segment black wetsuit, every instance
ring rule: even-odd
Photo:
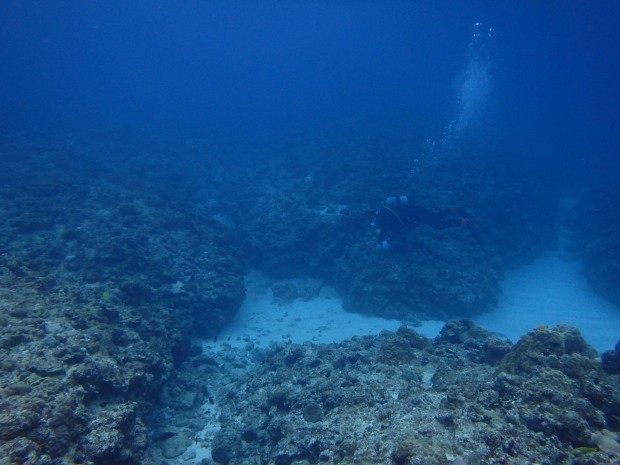
[[[431,211],[419,205],[412,201],[411,197],[405,196],[394,196],[387,198],[383,204],[379,207],[375,214],[374,225],[380,229],[379,242],[384,248],[388,246],[390,241],[404,232],[423,224],[439,229],[457,226],[467,227],[469,224],[469,220],[463,208],[458,207],[439,211]]]

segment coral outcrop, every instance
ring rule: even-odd
[[[195,350],[190,342],[191,337],[213,335],[233,315],[244,296],[242,269],[239,258],[223,227],[215,221],[191,214],[191,209],[162,207],[156,195],[130,191],[117,185],[79,180],[69,189],[52,173],[47,177],[37,171],[37,165],[27,165],[0,189],[0,352],[0,464],[57,465],[68,463],[132,465],[142,463],[150,433],[144,421],[164,382],[174,374],[174,367]]]
[[[435,340],[428,340],[411,329],[403,326],[397,332],[352,339],[339,344],[315,345],[310,343],[277,345],[266,351],[253,351],[253,362],[246,351],[207,353],[189,360],[187,368],[199,379],[209,379],[213,386],[212,401],[192,412],[179,413],[188,420],[182,423],[201,430],[209,417],[214,422],[207,435],[194,434],[209,445],[213,461],[221,465],[324,463],[329,464],[370,463],[390,465],[435,464],[521,464],[542,463],[565,464],[617,463],[620,458],[617,448],[618,431],[619,377],[604,372],[592,348],[588,346],[575,328],[564,326],[533,329],[514,346],[465,320],[448,323]]]

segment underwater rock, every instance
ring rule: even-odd
[[[548,245],[553,217],[546,205],[554,202],[533,191],[523,177],[483,170],[477,173],[463,161],[408,184],[400,183],[410,161],[410,144],[400,150],[364,134],[361,142],[336,145],[322,141],[299,149],[305,156],[286,155],[258,166],[236,167],[229,173],[208,165],[197,186],[219,200],[209,207],[174,171],[182,171],[176,163],[152,169],[143,155],[132,159],[140,176],[128,175],[126,154],[145,152],[145,146],[118,138],[108,147],[98,139],[90,145],[27,147],[15,154],[21,176],[6,176],[0,191],[0,346],[4,352],[0,365],[0,461],[12,464],[59,465],[66,462],[134,465],[151,462],[143,455],[149,437],[143,421],[156,401],[181,414],[184,427],[198,431],[207,423],[213,461],[235,465],[254,463],[469,463],[554,463],[619,461],[615,452],[587,452],[582,461],[573,454],[578,447],[603,445],[596,433],[611,436],[620,428],[618,378],[603,371],[577,332],[568,329],[533,335],[512,347],[465,323],[447,327],[440,338],[432,342],[407,329],[325,346],[289,344],[264,351],[227,351],[209,356],[210,363],[188,364],[197,353],[186,341],[215,334],[231,319],[244,297],[243,268],[247,263],[277,275],[312,275],[336,284],[353,310],[410,320],[479,312],[496,300],[503,270]],[[423,204],[438,209],[463,201],[473,208],[485,240],[483,247],[461,229],[437,231],[420,227],[387,253],[375,250],[376,238],[365,212],[396,188],[410,188]],[[74,153],[78,147],[86,162],[58,177],[50,167],[46,152]],[[191,438],[184,430],[182,440],[153,441],[174,457]],[[315,290],[310,284],[302,289],[280,289],[282,298],[311,296]],[[588,263],[614,277],[613,260],[603,263],[596,252]],[[377,177],[377,167],[385,164],[381,153],[390,154],[389,172]],[[213,219],[219,213],[227,214],[231,228]],[[345,149],[347,157],[325,157]],[[22,163],[26,152],[33,163]],[[155,431],[178,431],[169,426]]]
[[[88,427],[89,431],[80,442],[80,454],[95,461],[100,461],[104,463],[116,463],[128,461],[132,463],[138,462],[146,445],[146,429],[138,417],[137,405],[133,403],[124,403],[106,409],[94,417],[89,423]]]
[[[352,311],[408,321],[416,321],[422,319],[450,319],[457,315],[470,315],[483,311],[496,301],[499,290],[500,273],[494,262],[482,267],[486,257],[476,256],[480,252],[463,237],[453,236],[454,232],[418,230],[398,250],[372,253],[360,246],[347,248],[347,255],[336,262],[335,278],[346,298],[344,306]],[[457,242],[446,247],[445,241]]]
[[[138,308],[143,302],[147,303],[152,296],[152,292],[144,283],[127,281],[120,284],[119,290],[122,298],[127,304]]]
[[[612,374],[620,374],[620,341],[617,342],[613,351],[607,351],[602,354],[602,367],[607,373]]]
[[[192,440],[186,433],[182,432],[169,438],[163,442],[161,448],[163,456],[167,459],[173,459],[178,457],[182,455],[192,443]]]
[[[517,374],[536,373],[545,368],[551,368],[559,370],[568,376],[574,378],[581,378],[599,370],[598,353],[590,346],[585,341],[577,328],[566,325],[559,325],[555,327],[541,326],[521,337],[513,349],[503,360],[500,369]]]
[[[480,342],[492,340],[493,336],[469,322],[452,322],[443,327],[442,335],[431,341],[404,327],[395,332],[356,338],[336,344],[275,345],[268,350],[253,354],[257,357],[244,374],[215,369],[236,353],[236,348],[225,354],[212,354],[219,363],[199,366],[220,388],[215,390],[215,402],[219,412],[221,430],[212,442],[213,460],[219,464],[242,465],[257,459],[265,463],[374,463],[387,465],[421,463],[547,463],[568,464],[577,447],[596,447],[591,433],[610,428],[612,415],[606,408],[620,404],[615,396],[619,389],[591,358],[590,348],[580,343],[578,331],[564,326],[548,329],[554,336],[533,332],[518,345],[503,345],[499,352],[506,355],[486,361],[477,358],[483,353]],[[539,367],[530,372],[522,370],[537,352]]]
[[[601,208],[600,205],[615,205],[620,199],[620,191],[617,185],[611,184],[598,186],[578,200],[565,214],[565,221],[569,230],[573,233],[571,237],[571,247],[581,259],[584,275],[592,288],[616,305],[620,307],[620,258],[617,252],[620,247],[620,238],[618,234],[616,225],[620,224],[620,215],[617,208]]]
[[[322,410],[321,405],[315,402],[309,402],[302,410],[302,415],[304,419],[309,422],[314,423],[319,422],[323,418],[323,414]]]
[[[235,166],[234,170],[227,169],[225,179],[213,187],[219,201],[210,206],[214,216],[226,216],[231,230],[235,230],[248,265],[273,277],[312,276],[334,285],[343,297],[348,310],[412,322],[424,319],[447,319],[477,314],[496,303],[503,273],[507,268],[525,262],[554,243],[556,199],[548,189],[530,176],[531,165],[475,151],[464,157],[452,157],[413,179],[402,175],[411,169],[410,146],[392,138],[345,131],[327,136],[329,142],[318,143],[312,138],[300,138],[295,148],[305,156],[291,156],[289,147],[264,159],[260,165]],[[409,194],[426,208],[437,212],[457,205],[471,210],[471,227],[436,230],[421,225],[394,240],[390,250],[377,250],[378,234],[370,224],[374,208],[389,195]],[[274,293],[288,299],[295,295],[295,290],[279,288]],[[385,158],[380,153],[389,153],[389,164]],[[537,204],[536,209],[522,207]]]
[[[509,395],[519,399],[519,416],[529,429],[549,435],[556,435],[560,441],[569,443],[576,447],[583,445],[592,445],[591,431],[605,428],[618,422],[611,410],[618,400],[618,390],[603,382],[605,375],[598,361],[596,352],[586,344],[576,328],[560,325],[552,328],[540,327],[524,335],[511,352],[506,355],[499,366],[500,372],[510,373],[514,378],[497,377],[496,387],[503,398]]]
[[[4,389],[3,394],[6,396],[24,395],[30,393],[32,390],[31,386],[25,383],[16,383],[8,386]]]
[[[471,360],[481,363],[487,363],[493,365],[498,364],[511,350],[513,346],[509,341],[500,339],[488,331],[475,325],[471,320],[460,320],[456,321],[451,321],[445,324],[436,339],[437,342],[449,342],[453,344],[463,344]]]
[[[237,451],[241,451],[241,442],[239,437],[235,433],[229,432],[223,430],[217,433],[214,438],[212,444],[212,457],[214,461],[222,465],[228,465],[235,457]]]
[[[455,322],[444,326],[443,335],[431,342],[407,327],[373,337],[362,337],[336,344],[317,346],[308,343],[279,345],[257,355],[257,362],[246,374],[233,375],[225,370],[210,373],[209,378],[221,376],[226,388],[216,390],[216,403],[221,412],[221,430],[212,444],[214,462],[231,465],[241,465],[255,459],[267,463],[375,463],[389,465],[397,463],[565,463],[574,447],[594,444],[590,434],[608,427],[607,414],[590,401],[587,389],[594,373],[576,369],[567,361],[567,375],[556,368],[547,367],[532,373],[514,372],[510,368],[521,355],[523,347],[502,346],[504,361],[480,362],[480,342],[495,337],[467,322]],[[557,331],[563,341],[562,354],[571,357],[586,357],[590,349],[580,344],[572,328],[560,327]],[[558,350],[557,340],[546,339],[527,346],[529,354],[539,350],[553,358]],[[597,380],[604,391],[612,388],[603,376]]]
[[[419,354],[415,349],[422,349],[430,344],[430,340],[419,334],[415,330],[402,326],[396,332],[394,337],[385,339],[377,354],[376,360],[379,362],[397,365],[413,362]]]
[[[44,403],[40,400],[21,398],[21,399],[9,398],[0,401],[0,439],[6,441],[17,437],[35,427],[40,422]]]
[[[200,381],[194,379],[188,374],[182,372],[174,374],[170,377],[169,381],[164,384],[158,396],[160,402],[178,410],[188,410],[196,406],[204,400],[206,389],[200,385]]]
[[[64,462],[141,464],[148,440],[144,421],[162,386],[173,372],[175,364],[198,353],[194,350],[176,350],[196,335],[215,334],[234,314],[244,297],[243,273],[238,255],[224,227],[208,218],[197,219],[192,211],[174,204],[166,206],[156,200],[157,196],[91,179],[82,186],[78,176],[71,191],[55,189],[52,198],[41,197],[36,185],[5,184],[0,192],[4,206],[0,211],[0,238],[7,246],[0,254],[0,345],[4,354],[0,363],[0,464],[59,465]],[[23,219],[21,235],[6,225],[20,210],[28,210],[32,216]],[[176,398],[190,409],[203,395],[199,388]],[[173,294],[171,283],[182,282],[181,293]],[[35,228],[31,219],[41,217]],[[50,230],[40,236],[41,226]],[[10,195],[13,188],[20,195]]]

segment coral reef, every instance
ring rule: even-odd
[[[333,284],[346,299],[349,310],[397,318],[413,322],[420,318],[447,318],[477,313],[495,304],[504,270],[527,261],[554,241],[555,197],[523,173],[527,168],[506,161],[503,155],[483,152],[451,157],[414,178],[407,177],[411,155],[405,141],[370,131],[367,135],[345,133],[295,141],[256,164],[236,166],[226,172],[226,182],[212,185],[213,196],[220,200],[207,208],[216,216],[224,218],[237,232],[244,254],[250,265],[275,277],[312,276]],[[375,208],[387,195],[409,194],[426,208],[437,211],[456,206],[466,207],[471,217],[470,227],[438,230],[423,225],[395,241],[391,251],[377,250],[377,235],[370,223]]]
[[[213,335],[233,315],[244,296],[241,264],[224,228],[218,222],[192,214],[191,209],[163,207],[157,194],[132,191],[100,180],[74,179],[70,190],[54,171],[45,176],[48,166],[40,163],[16,168],[12,179],[4,181],[0,194],[0,324],[0,464],[58,465],[68,463],[132,465],[142,463],[150,434],[144,421],[166,380],[173,375],[175,366],[197,349],[190,343],[191,337]]]
[[[0,464],[60,465],[68,462],[101,465],[205,460],[223,464],[372,463],[401,464],[614,463],[620,418],[616,351],[604,355],[602,365],[574,328],[538,328],[513,346],[466,321],[450,322],[433,342],[408,329],[329,345],[278,345],[265,352],[251,348],[204,354],[194,338],[214,337],[244,299],[243,274],[246,263],[279,278],[306,277],[295,285],[285,280],[273,288],[274,298],[284,301],[316,295],[318,279],[336,285],[353,310],[415,322],[419,318],[443,318],[482,311],[496,300],[503,270],[528,259],[552,242],[554,197],[498,157],[454,157],[449,163],[430,168],[415,180],[405,177],[411,161],[408,142],[372,133],[353,136],[342,133],[294,142],[252,165],[202,158],[198,149],[119,135],[58,143],[43,141],[2,142],[0,208]],[[368,212],[388,194],[409,193],[431,210],[462,204],[470,210],[478,238],[463,229],[435,230],[419,226],[386,252],[377,250]],[[599,247],[591,243],[591,230],[578,232],[587,266],[597,270],[612,240]],[[600,290],[613,298],[614,272]]]
[[[310,343],[277,345],[266,351],[253,351],[253,362],[246,351],[232,350],[193,357],[183,369],[190,378],[210,380],[212,401],[192,411],[178,411],[175,423],[201,429],[209,417],[217,425],[199,440],[208,443],[214,463],[230,465],[245,464],[353,463],[400,464],[517,464],[546,463],[563,464],[618,463],[617,438],[620,397],[619,376],[604,373],[596,357],[575,328],[564,326],[534,329],[513,346],[465,320],[448,323],[435,340],[428,340],[407,327],[377,336],[353,338],[340,344],[316,345]]]
[[[571,244],[573,250],[582,261],[584,275],[593,288],[616,305],[620,307],[620,259],[617,253],[620,247],[620,233],[618,229],[620,222],[620,213],[614,208],[608,207],[620,201],[620,191],[616,185],[601,185],[567,205],[565,224],[572,233]]]

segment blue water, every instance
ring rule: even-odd
[[[0,124],[7,130],[14,129],[58,131],[137,127],[156,130],[195,132],[245,146],[266,143],[289,132],[300,132],[345,121],[360,120],[383,124],[413,122],[429,137],[437,138],[452,118],[458,120],[458,88],[468,67],[473,23],[479,22],[495,31],[488,52],[488,99],[493,112],[485,132],[525,151],[537,151],[554,163],[580,163],[592,168],[609,163],[616,155],[620,131],[618,66],[620,56],[617,24],[620,6],[611,0],[592,6],[583,2],[522,2],[512,5],[482,1],[460,2],[432,1],[410,2],[182,2],[163,1],[37,2],[10,0],[0,4],[0,102]],[[464,101],[464,111],[479,102]]]

